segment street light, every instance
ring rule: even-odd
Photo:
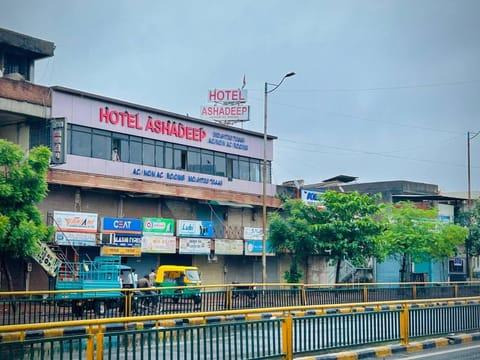
[[[472,201],[471,190],[471,173],[470,150],[470,141],[480,134],[480,131],[473,134],[467,131],[467,185],[468,195],[467,206],[469,213],[471,210]],[[470,278],[470,264],[469,260],[470,254],[470,250],[468,245],[465,246],[466,258],[466,277],[468,281]],[[471,220],[469,218],[469,223]]]
[[[262,282],[264,285],[267,281],[266,262],[266,241],[267,219],[266,191],[267,181],[267,161],[266,157],[267,141],[267,98],[268,94],[276,90],[283,82],[287,77],[295,76],[295,72],[290,72],[283,76],[281,80],[278,84],[274,84],[265,82],[264,93],[264,128],[263,137],[264,135],[263,144],[263,159],[262,180],[263,184],[262,193],[262,208],[263,212],[262,217]],[[274,86],[269,91],[268,87],[270,86]]]

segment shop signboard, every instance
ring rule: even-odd
[[[141,247],[142,236],[138,235],[131,235],[119,234],[115,234],[112,245],[114,246],[121,247],[130,247],[128,248],[137,247]]]
[[[102,220],[102,232],[106,233],[125,234],[142,234],[143,221],[139,219],[123,218],[119,218],[103,217]]]
[[[231,239],[216,239],[214,240],[215,250],[215,254],[218,255],[243,255],[243,240]]]
[[[246,240],[245,243],[245,255],[253,256],[257,256],[262,255],[262,240]],[[270,245],[268,239],[266,242],[266,256],[273,256],[276,254],[271,250]]]
[[[247,240],[262,240],[263,238],[263,229],[261,228],[248,227],[244,227],[244,239]]]
[[[179,238],[179,254],[197,254],[209,255],[211,250],[211,239],[197,238]]]
[[[84,232],[96,233],[98,225],[98,215],[94,213],[71,212],[63,211],[54,211],[53,213],[54,225],[59,232]]]
[[[174,236],[174,219],[158,218],[143,218],[143,234],[148,234],[165,235]]]
[[[141,247],[142,249],[142,253],[167,253],[176,254],[176,236],[168,236],[148,234],[144,234],[142,238],[142,243]]]
[[[210,238],[214,237],[213,224],[211,221],[184,220],[177,220],[177,236],[182,237],[193,237]]]
[[[129,247],[109,246],[102,246],[101,249],[101,255],[104,256],[109,256],[114,255],[119,256],[123,256],[140,257],[141,255],[141,247]]]
[[[68,232],[55,232],[55,243],[59,245],[72,246],[97,246],[96,239],[96,233]]]

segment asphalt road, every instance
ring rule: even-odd
[[[451,345],[446,347],[442,347],[433,349],[424,350],[420,352],[416,353],[407,353],[399,354],[385,358],[386,359],[415,359],[428,360],[432,359],[439,360],[453,360],[480,359],[480,344],[470,343],[463,343],[465,344]]]

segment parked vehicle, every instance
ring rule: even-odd
[[[56,294],[58,303],[68,306],[71,306],[73,315],[81,317],[86,310],[94,310],[97,315],[104,315],[108,309],[118,308],[122,310],[125,303],[121,289],[130,288],[134,288],[132,269],[128,266],[121,264],[121,258],[118,256],[98,256],[93,261],[73,262],[65,262],[61,264],[57,271],[55,282],[55,290],[68,290],[68,292]],[[74,290],[92,290],[92,292],[74,292]],[[97,292],[103,289],[113,289],[113,291],[103,292]]]
[[[236,285],[232,288],[232,299],[236,299],[242,296],[246,297],[250,300],[255,300],[257,296],[256,287],[252,285],[239,285],[239,281],[234,281],[231,283]]]
[[[155,287],[168,288],[160,290],[163,298],[171,298],[174,302],[178,302],[181,299],[192,299],[196,305],[202,302],[201,301],[200,288],[193,286],[200,286],[201,282],[198,268],[193,266],[169,265],[160,265],[157,270],[155,283]]]

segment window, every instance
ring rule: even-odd
[[[143,164],[149,166],[155,166],[155,141],[150,139],[143,139]]]
[[[250,172],[248,159],[242,158],[241,158],[239,162],[239,178],[242,180],[250,180]]]
[[[201,173],[210,174],[214,175],[214,162],[213,151],[205,150],[201,150]]]
[[[185,146],[178,145],[174,145],[173,149],[174,165],[174,169],[179,170],[186,170],[187,168],[187,147]]]
[[[188,171],[195,172],[201,172],[201,163],[200,150],[195,148],[188,148],[188,168],[187,166]]]
[[[220,176],[226,176],[226,159],[225,154],[216,152],[215,155],[214,159],[215,171],[215,175]]]
[[[71,149],[70,152],[73,155],[83,156],[88,157],[92,157],[91,140],[92,140],[91,135],[91,129],[82,126],[72,125],[71,128],[71,136],[69,137]]]
[[[129,162],[129,139],[128,135],[113,133],[112,136],[112,161],[114,157],[113,151],[116,147],[117,148],[118,160],[121,161],[125,162]]]
[[[173,169],[173,144],[166,144],[165,147],[165,168],[169,169]]]
[[[9,54],[5,54],[4,70],[4,74],[18,73],[22,75],[26,80],[30,80],[29,67],[29,61],[23,57],[17,55]]]
[[[239,163],[238,156],[234,155],[227,154],[226,165],[226,176],[229,178],[239,178]]]
[[[160,141],[156,141],[155,146],[155,166],[163,168],[165,163],[164,158],[164,152],[165,154],[164,146],[165,144],[164,143]]]
[[[94,129],[92,137],[92,157],[97,158],[111,160],[112,158],[111,132],[100,130]]]
[[[257,182],[261,182],[262,176],[262,167],[259,160],[255,159],[250,159],[250,180],[253,181]]]
[[[129,162],[132,163],[138,164],[142,164],[142,157],[143,153],[142,144],[142,138],[133,136],[130,136],[130,141],[129,158]]]

